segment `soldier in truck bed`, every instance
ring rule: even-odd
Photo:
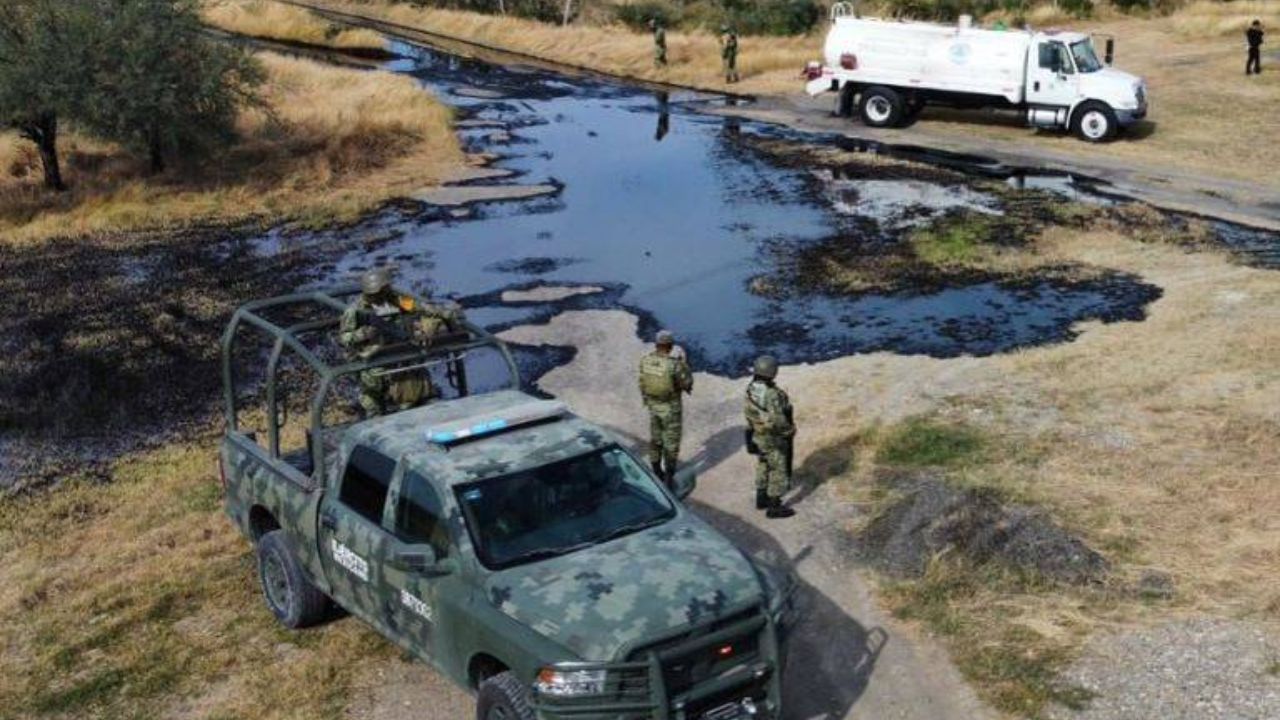
[[[384,268],[375,268],[365,273],[361,280],[361,295],[342,314],[339,331],[339,340],[350,360],[368,360],[387,350],[410,343],[429,344],[433,338],[455,331],[461,316],[456,308],[443,305],[424,306],[411,297],[399,293],[391,285],[390,272]],[[397,368],[391,367],[368,370],[359,374],[360,404],[367,418],[417,407],[439,395],[426,368]]]

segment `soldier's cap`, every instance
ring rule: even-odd
[[[674,344],[674,334],[670,331],[666,330],[662,330],[657,333],[655,340],[655,344],[661,346],[669,346]]]
[[[380,293],[391,285],[391,274],[390,270],[384,267],[378,267],[369,270],[362,275],[361,282],[361,289],[363,294],[370,295]]]

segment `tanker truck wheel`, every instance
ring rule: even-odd
[[[899,126],[903,121],[905,113],[905,103],[900,94],[890,88],[878,86],[874,86],[863,91],[860,102],[860,113],[864,123],[869,126],[878,128]]]
[[[1087,102],[1077,109],[1072,120],[1072,131],[1081,140],[1096,143],[1109,141],[1115,137],[1118,127],[1118,122],[1114,111],[1104,103],[1098,102]]]

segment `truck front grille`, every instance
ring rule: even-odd
[[[571,669],[602,669],[606,671],[605,693],[596,696],[576,698],[537,697],[536,707],[550,718],[608,718],[612,720],[696,720],[715,709],[747,697],[762,703],[767,699],[777,657],[775,632],[767,617],[758,606],[739,611],[630,652],[625,663],[575,663],[564,666]]]

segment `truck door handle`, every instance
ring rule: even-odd
[[[337,519],[333,514],[327,511],[322,511],[320,515],[320,524],[322,528],[333,531],[337,529]]]
[[[1041,85],[1040,81],[1035,81],[1033,87],[1033,88],[1035,92],[1039,92],[1041,87]]]

